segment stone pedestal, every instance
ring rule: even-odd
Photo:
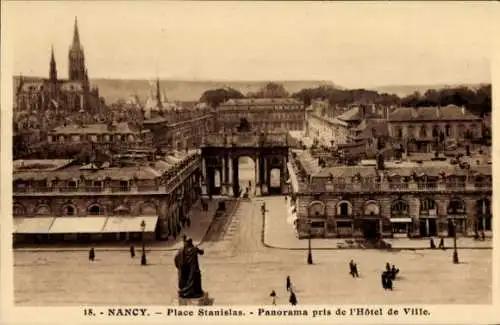
[[[176,303],[177,305],[182,306],[210,306],[214,304],[214,299],[210,297],[209,296],[208,292],[204,292],[203,296],[199,298],[177,298]]]
[[[233,196],[234,196],[233,186],[230,184],[228,185],[227,186],[227,195],[232,197]]]

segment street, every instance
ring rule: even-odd
[[[288,304],[288,298],[285,288],[285,276],[290,275],[300,304],[419,304],[490,304],[492,298],[491,282],[491,250],[459,250],[461,265],[451,264],[451,251],[412,251],[386,252],[371,250],[347,250],[313,251],[314,265],[306,265],[307,251],[266,248],[261,242],[263,222],[260,210],[260,202],[284,199],[280,197],[269,197],[248,202],[242,201],[217,240],[203,243],[201,247],[205,250],[205,255],[200,256],[203,286],[215,300],[215,305],[271,304],[269,293],[274,289],[278,295],[277,304]],[[140,258],[131,259],[127,252],[101,251],[96,249],[96,262],[90,263],[86,251],[62,252],[40,252],[14,251],[14,262],[15,302],[21,305],[33,306],[38,305],[162,304],[166,305],[174,303],[176,297],[177,273],[173,261],[174,251],[151,251],[148,255],[149,266],[140,266]],[[401,269],[399,279],[394,282],[394,292],[383,291],[380,284],[380,274],[387,261]],[[352,258],[358,263],[361,278],[353,280],[348,273],[348,263]]]

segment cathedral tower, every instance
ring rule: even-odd
[[[78,30],[77,18],[75,16],[73,41],[69,50],[69,80],[74,81],[85,81],[86,70],[85,66],[85,62],[83,48],[80,43],[79,31]]]

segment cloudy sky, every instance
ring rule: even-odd
[[[123,2],[71,2],[67,1],[26,3],[12,1],[7,6],[7,32],[13,56],[12,69],[14,74],[48,76],[50,46],[54,46],[59,76],[67,77],[67,51],[72,39],[74,18],[78,15],[78,22],[90,78],[166,78],[192,80],[329,80],[346,87],[368,87],[405,84],[473,83],[490,81],[492,7],[493,3],[454,2],[394,3],[254,2]]]

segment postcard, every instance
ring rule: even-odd
[[[496,7],[488,2],[361,2],[37,1],[2,1],[2,176],[1,233],[2,324],[131,323],[352,323],[498,323],[498,254],[493,254],[498,226],[493,197],[494,169],[492,93]]]

